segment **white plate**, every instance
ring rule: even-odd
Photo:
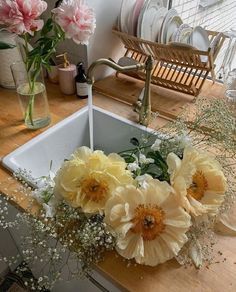
[[[210,46],[210,42],[208,36],[208,34],[206,30],[199,26],[198,26],[194,28],[193,31],[190,36],[189,41],[190,44],[195,47],[199,50],[204,51],[208,51],[208,50]],[[208,61],[208,57],[204,55],[201,55],[200,57],[201,61],[205,63],[206,62]]]
[[[134,5],[135,5],[136,1],[137,0],[123,0],[121,6],[120,14],[119,19],[120,27],[122,32],[127,33],[131,32],[130,31],[130,23],[129,23],[131,18],[130,15],[132,13]]]
[[[167,27],[169,20],[175,16],[179,16],[178,15],[177,11],[173,8],[169,10],[168,11],[163,21],[160,32],[159,33],[158,38],[159,42],[165,44],[167,30],[169,28]]]
[[[208,50],[210,46],[210,42],[208,36],[208,34],[206,30],[199,26],[196,26],[193,30],[190,36],[189,41],[190,44],[195,47],[199,50],[206,51]]]
[[[142,7],[140,12],[139,14],[137,28],[137,37],[141,38],[141,31],[143,19],[143,16],[146,10],[148,3],[149,0],[145,0]]]
[[[156,31],[156,42],[159,42],[159,36],[162,24],[165,17],[168,11],[167,8],[163,7],[161,7],[158,11],[157,20],[155,25]]]
[[[213,55],[214,55],[216,51],[220,40],[223,35],[223,32],[222,34],[221,32],[217,34],[214,38],[210,44],[210,48],[212,49]]]
[[[145,1],[146,0],[136,0],[136,1],[133,11],[131,19],[132,27],[132,35],[137,36],[137,32],[138,20],[140,14]]]
[[[184,23],[183,25],[182,23],[172,36],[171,41],[176,42],[189,43],[189,37],[191,34],[193,30],[189,25]]]
[[[163,22],[163,20],[167,12],[167,8],[163,7],[160,7],[156,12],[153,18],[147,18],[147,21],[150,25],[150,29],[147,29],[148,26],[145,25],[145,21],[144,19],[142,29],[143,27],[145,28],[141,30],[141,34],[142,38],[155,42],[158,41],[158,37],[161,26]]]
[[[175,32],[175,30],[176,32],[182,23],[183,25],[183,23],[182,19],[178,16],[173,16],[175,17],[172,17],[169,21],[167,25],[166,38],[165,43],[168,44],[171,40],[172,36]]]
[[[141,26],[141,33],[140,37],[143,39],[145,39],[151,41],[156,41],[158,34],[159,29],[157,25],[156,26],[158,14],[159,9],[163,7],[163,1],[161,0],[148,0],[146,3],[145,8],[142,19]]]
[[[141,38],[141,30],[143,18],[144,14],[146,10],[147,4],[148,6],[148,1],[149,1],[151,0],[146,0],[143,5],[140,12],[138,19],[137,28],[137,37]]]

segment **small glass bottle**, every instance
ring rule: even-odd
[[[82,62],[79,62],[77,66],[77,74],[75,78],[76,86],[76,93],[79,98],[84,99],[88,97],[88,88],[87,81],[85,73]]]

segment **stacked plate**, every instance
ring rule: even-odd
[[[136,36],[139,38],[164,44],[173,43],[175,44],[182,43],[182,45],[191,46],[203,51],[207,51],[211,45],[208,38],[208,34],[206,30],[199,26],[192,28],[188,25],[184,24],[182,20],[175,9],[168,10],[163,4],[163,0],[123,0],[121,7],[120,14],[118,18],[118,24],[120,31],[124,32],[130,35]]]
[[[178,15],[175,9],[166,10],[168,9],[163,5],[163,0],[123,0],[122,3],[119,17],[118,18],[118,26],[121,31],[127,33],[127,34],[136,36],[140,38],[155,42],[165,43],[169,42],[172,35],[179,26],[183,23],[181,19]]]

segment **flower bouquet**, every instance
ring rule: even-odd
[[[33,129],[39,128],[45,126],[50,123],[49,113],[47,107],[47,101],[45,85],[44,86],[42,68],[50,69],[50,61],[52,56],[55,52],[58,44],[66,38],[72,38],[78,44],[87,44],[89,37],[93,34],[95,27],[95,16],[93,10],[86,4],[84,0],[72,0],[56,1],[56,7],[51,11],[51,15],[46,22],[39,18],[47,8],[47,3],[42,0],[29,0],[31,1],[15,0],[11,1],[5,0],[0,0],[0,24],[3,24],[9,31],[18,35],[23,39],[23,64],[13,64],[12,71],[16,86],[17,92],[19,96],[24,114],[24,118],[26,126]],[[36,39],[33,50],[29,47],[29,42]]]
[[[103,259],[104,252],[113,249],[126,260],[128,264],[155,266],[174,258],[182,265],[193,265],[198,269],[216,262],[214,251],[214,233],[216,226],[225,231],[231,227],[231,234],[235,234],[235,222],[230,219],[230,210],[235,200],[235,164],[236,142],[234,136],[234,118],[223,100],[199,98],[192,112],[186,111],[178,119],[139,139],[131,136],[129,149],[119,153],[106,154],[101,150],[93,151],[83,145],[65,160],[56,174],[50,172],[48,176],[34,180],[35,190],[30,190],[25,180],[33,180],[23,169],[14,175],[25,184],[33,205],[37,200],[39,212],[36,217],[26,213],[19,213],[16,221],[10,224],[27,223],[32,233],[24,236],[23,251],[26,262],[35,263],[46,260],[44,266],[51,266],[50,278],[46,272],[41,276],[38,284],[49,287],[59,278],[66,265],[72,276],[77,276],[82,271],[86,274],[93,265]],[[9,222],[4,221],[2,215],[1,226],[9,226]],[[69,268],[71,261],[73,268]],[[80,264],[75,266],[75,261]]]

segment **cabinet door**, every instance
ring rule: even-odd
[[[4,229],[0,228],[0,252],[1,256],[8,258],[8,257],[17,256],[18,252],[17,246],[16,245],[8,229]],[[4,276],[5,273],[8,272],[9,268],[5,263],[0,261],[0,276]],[[14,270],[21,260],[19,258],[19,261],[11,267],[11,270]]]
[[[52,292],[79,292],[77,291],[86,292],[98,292],[102,291],[105,292],[109,291],[116,292],[122,291],[115,286],[108,280],[103,277],[99,272],[93,271],[87,278],[83,279],[76,279],[68,281],[58,281],[52,290]],[[18,254],[22,254],[22,249],[21,245],[22,241],[27,234],[29,234],[29,228],[26,224],[22,224],[16,228],[5,229],[0,228],[0,253],[7,257],[8,256],[15,256]],[[42,267],[45,263],[37,264],[27,263],[32,272],[35,277],[38,278],[42,275],[40,273]],[[8,220],[13,222],[16,218],[16,216],[19,211],[12,205],[8,204]],[[8,266],[0,262],[0,277],[2,271],[8,270]],[[69,276],[68,269],[65,268],[62,275],[62,279],[68,279]],[[13,268],[20,264],[24,257],[21,257],[17,263]]]

